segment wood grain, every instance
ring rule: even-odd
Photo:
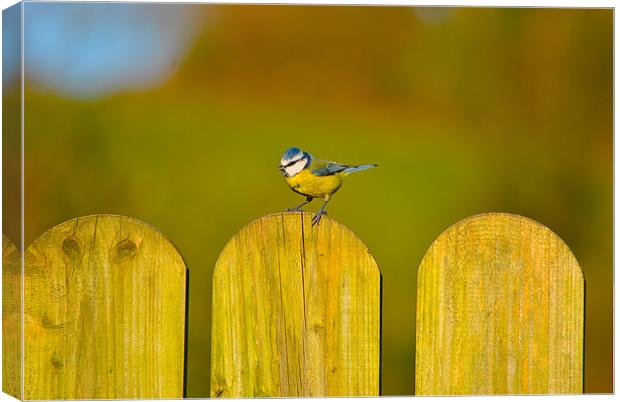
[[[22,399],[22,341],[22,307],[21,298],[22,285],[21,254],[14,244],[3,233],[2,240],[2,391],[18,399]]]
[[[378,267],[366,247],[350,230],[325,216],[317,226],[311,226],[311,214],[285,213],[266,216],[249,224],[237,233],[224,248],[217,261],[213,276],[213,291],[211,397],[362,396],[379,394],[380,311],[381,277]]]
[[[572,252],[560,238],[545,226],[526,218],[514,215],[493,213],[470,217],[450,227],[435,240],[420,265],[417,282],[416,395],[492,394],[546,394],[583,392],[584,281],[581,270]]]
[[[29,246],[25,254],[25,399],[178,398],[183,397],[186,267],[175,247],[155,229],[134,219],[109,215],[96,215],[70,220],[49,230]]]

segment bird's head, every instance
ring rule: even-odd
[[[287,150],[283,155],[281,159],[279,169],[285,177],[290,177],[294,176],[300,172],[305,168],[311,164],[312,157],[309,153],[305,152],[298,148],[292,147]]]

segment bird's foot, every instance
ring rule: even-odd
[[[296,207],[294,208],[287,208],[286,207],[285,212],[304,212],[302,208],[300,207]]]
[[[323,210],[320,210],[313,216],[312,221],[312,225],[314,225],[318,224],[320,220],[323,215],[327,215],[327,211]]]

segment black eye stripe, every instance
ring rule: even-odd
[[[289,164],[283,165],[284,168],[289,167],[302,160],[303,158],[304,157],[297,159],[288,163]]]

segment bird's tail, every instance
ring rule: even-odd
[[[375,164],[366,164],[364,165],[351,166],[347,168],[342,172],[349,174],[347,173],[350,173],[360,171],[376,167],[379,165]]]

